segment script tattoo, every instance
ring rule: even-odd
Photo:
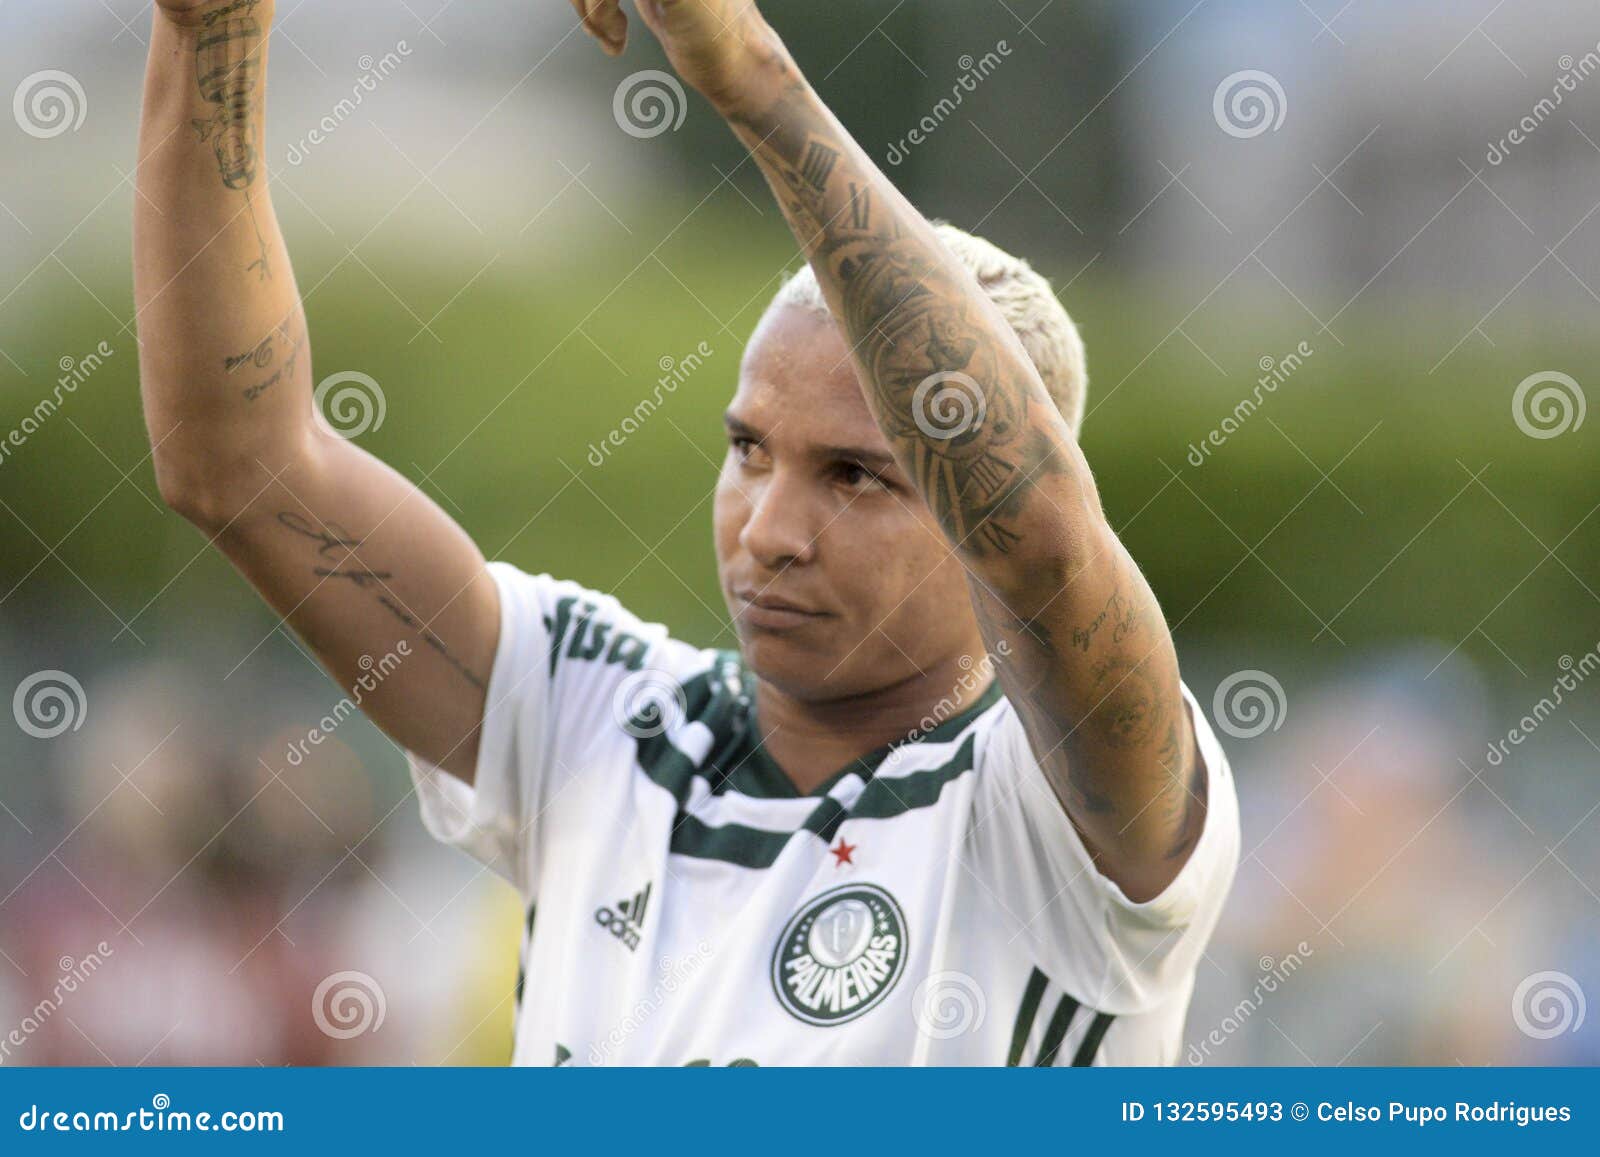
[[[254,402],[268,390],[294,374],[298,359],[306,344],[308,334],[302,320],[296,328],[296,314],[292,314],[276,326],[270,334],[253,348],[224,358],[224,371],[230,376],[242,368],[249,367],[259,370],[273,370],[270,374],[243,388],[242,393],[247,401]]]
[[[1124,597],[1121,590],[1113,593],[1103,609],[1088,626],[1073,629],[1071,641],[1074,647],[1086,653],[1090,651],[1092,642],[1104,627],[1110,626],[1109,638],[1112,643],[1122,643],[1138,626],[1139,616],[1132,604]]]
[[[258,94],[262,74],[263,30],[254,12],[259,0],[233,0],[202,14],[202,26],[194,48],[200,97],[208,104],[217,106],[208,116],[194,118],[191,123],[201,141],[211,144],[225,188],[242,191],[261,255],[247,267],[264,280],[271,277],[269,258],[250,193],[258,172]]]
[[[376,588],[374,601],[390,615],[415,633],[465,680],[480,690],[486,689],[486,682],[468,667],[429,627],[403,606],[387,583],[394,577],[392,572],[369,568],[356,558],[356,552],[365,542],[336,523],[315,521],[296,511],[285,511],[277,513],[277,521],[288,530],[315,543],[317,561],[311,572],[319,578],[347,581],[360,590]]]

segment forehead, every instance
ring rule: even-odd
[[[790,444],[877,447],[886,445],[865,401],[845,337],[833,319],[796,307],[781,307],[765,315],[745,349],[735,395],[729,406],[730,416],[772,438]]]

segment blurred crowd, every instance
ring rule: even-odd
[[[56,822],[48,833],[33,826],[28,839],[0,843],[0,1045],[5,1063],[114,1065],[416,1063],[502,1062],[506,1059],[519,920],[514,896],[426,838],[404,793],[401,757],[365,722],[348,722],[348,738],[378,754],[368,763],[338,735],[293,764],[285,755],[338,696],[329,680],[307,667],[275,666],[272,679],[236,699],[175,663],[158,661],[101,672],[85,683],[85,727],[38,747]],[[36,863],[23,853],[55,847]],[[4,1045],[14,1025],[24,1043]]]

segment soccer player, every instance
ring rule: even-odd
[[[1076,436],[1086,391],[1082,344],[1042,278],[990,245],[923,219],[829,112],[750,0],[639,0],[639,12],[683,79],[712,103],[763,171],[811,266],[783,289],[751,338],[726,415],[727,447],[713,513],[720,582],[738,636],[738,652],[700,650],[572,582],[485,562],[472,540],[411,483],[315,420],[307,326],[271,201],[262,128],[272,0],[159,0],[144,102],[135,241],[143,394],[162,495],[224,552],[347,688],[364,678],[364,663],[409,641],[409,657],[363,694],[369,716],[408,751],[426,825],[514,883],[528,908],[514,1058],[518,1064],[1155,1064],[1175,1061],[1198,962],[1233,876],[1239,844],[1235,792],[1224,754],[1180,676],[1173,641],[1151,590],[1109,526]],[[624,49],[626,18],[617,0],[574,0],[587,30],[612,54]]]

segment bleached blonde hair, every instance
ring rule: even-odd
[[[941,242],[972,274],[1014,330],[1075,437],[1081,429],[1086,405],[1088,381],[1085,348],[1077,328],[1048,281],[1025,260],[1011,255],[991,243],[944,222],[933,223]],[[783,285],[769,307],[793,306],[831,316],[814,271],[807,264]]]

